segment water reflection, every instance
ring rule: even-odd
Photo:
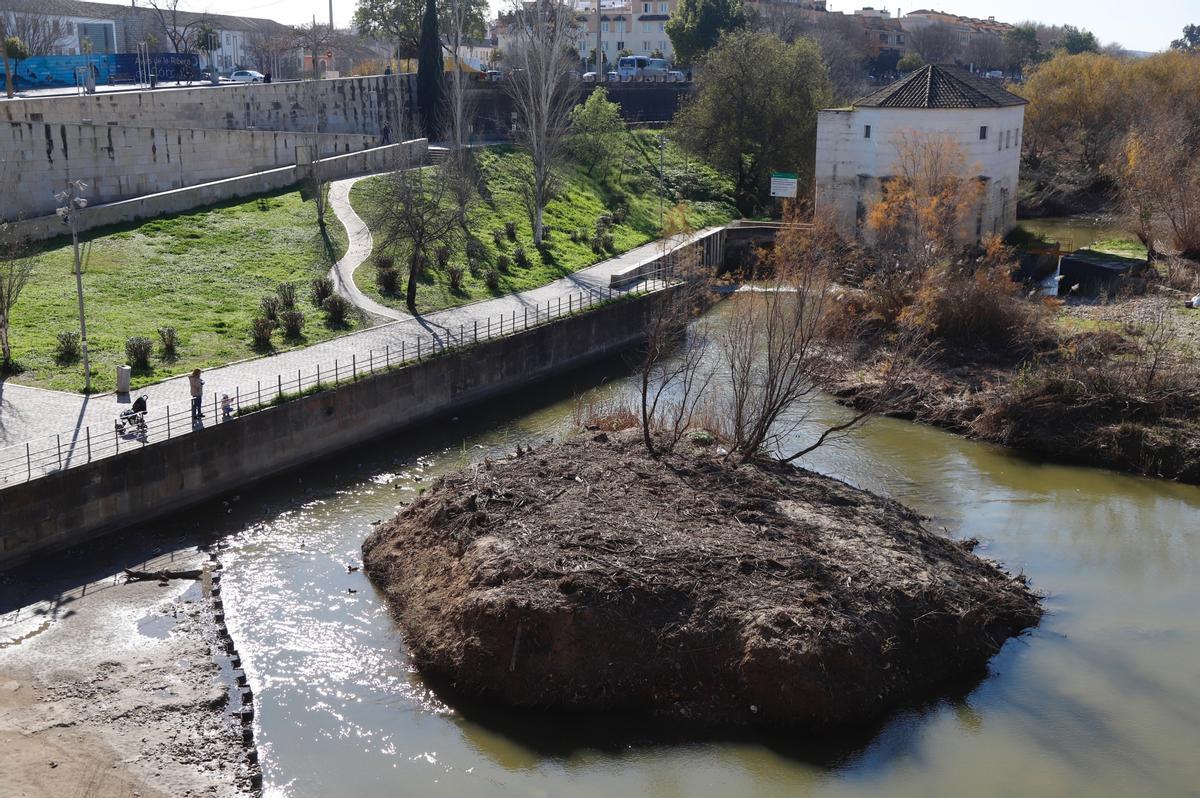
[[[1005,645],[985,679],[954,695],[892,717],[875,729],[811,739],[770,735],[696,741],[627,720],[522,716],[447,704],[413,672],[386,606],[357,566],[361,539],[439,473],[485,457],[501,457],[515,447],[565,435],[571,428],[573,395],[584,389],[603,395],[628,389],[615,362],[595,381],[568,380],[372,446],[267,486],[199,517],[225,537],[227,617],[257,691],[259,735],[270,796],[509,795],[599,796],[1116,795],[1194,795],[1200,779],[1200,668],[1199,489],[1100,471],[1034,463],[1009,452],[903,422],[877,420],[864,433],[816,454],[809,466],[906,502],[958,535],[980,538],[983,553],[1027,573],[1047,596],[1048,615],[1033,634]],[[820,412],[833,418],[841,411],[831,404]]]

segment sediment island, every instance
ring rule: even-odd
[[[830,478],[769,460],[737,465],[705,438],[653,460],[631,432],[589,434],[496,462],[486,461],[437,479],[423,495],[373,532],[363,545],[366,572],[387,597],[417,669],[451,692],[516,708],[574,711],[634,711],[702,726],[756,726],[809,730],[869,721],[944,688],[949,682],[979,676],[1005,641],[1040,621],[1040,602],[1025,580],[972,553],[973,541],[955,541],[930,531],[923,517],[902,505]]]

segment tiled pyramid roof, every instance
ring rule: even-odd
[[[1026,100],[1005,90],[996,82],[978,77],[958,67],[929,65],[854,102],[854,107],[957,109],[1003,107],[1025,104]]]

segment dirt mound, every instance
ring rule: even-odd
[[[497,463],[487,462],[439,479],[419,499],[373,533],[363,546],[367,572],[390,600],[417,668],[455,692],[519,707],[574,710],[633,710],[709,724],[817,728],[872,719],[961,677],[978,675],[1007,638],[1036,623],[1042,610],[1024,581],[971,554],[970,547],[927,531],[920,516],[898,504],[831,479],[775,463],[735,467],[699,446],[654,462],[628,434],[602,435],[557,444]]]

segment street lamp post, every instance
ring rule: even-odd
[[[88,186],[81,180],[68,180],[66,190],[55,194],[56,200],[66,204],[56,209],[57,214],[70,225],[73,243],[74,261],[81,339],[81,350],[85,375],[85,394],[90,393],[91,384],[82,281],[81,260],[78,237],[78,215],[87,205],[87,200],[80,195]]]

